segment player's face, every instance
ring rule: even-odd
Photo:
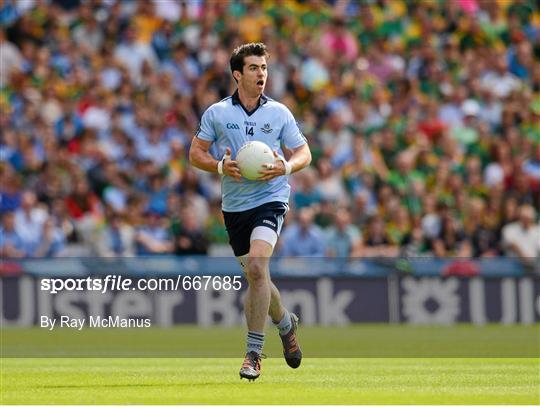
[[[250,95],[259,95],[263,93],[267,78],[267,66],[265,57],[255,56],[249,56],[244,58],[243,73],[239,82],[246,92]]]

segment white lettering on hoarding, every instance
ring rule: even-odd
[[[414,324],[451,324],[456,322],[460,312],[460,298],[457,291],[460,282],[455,278],[451,278],[444,280],[437,278],[423,278],[416,280],[411,277],[407,277],[402,280],[402,286],[405,292],[402,298],[403,306],[403,313],[407,321]],[[437,309],[431,310],[427,308],[427,301],[433,301]]]

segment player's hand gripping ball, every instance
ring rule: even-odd
[[[259,141],[251,141],[241,147],[236,156],[236,160],[240,169],[242,176],[250,180],[255,180],[262,176],[259,171],[266,169],[270,169],[264,165],[275,165],[275,157],[270,147],[264,143]]]

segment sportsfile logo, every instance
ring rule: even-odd
[[[222,276],[198,275],[194,276],[186,275],[179,275],[175,278],[149,278],[133,279],[124,277],[120,275],[108,275],[104,278],[94,278],[90,277],[82,278],[46,278],[40,280],[40,290],[52,294],[56,294],[62,291],[98,291],[103,294],[110,291],[132,291],[136,290],[143,291],[177,291],[181,289],[185,291],[192,290],[237,290],[241,290],[241,283],[240,276]]]
[[[236,123],[227,123],[226,126],[227,129],[233,129],[240,130],[239,124],[238,126]]]

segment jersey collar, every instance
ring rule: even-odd
[[[266,95],[262,94],[259,99],[259,104],[252,111],[248,111],[241,102],[239,98],[238,90],[237,90],[233,93],[232,98],[232,104],[235,105],[239,104],[241,106],[248,116],[251,116],[259,107],[263,105],[268,101],[268,97]]]

